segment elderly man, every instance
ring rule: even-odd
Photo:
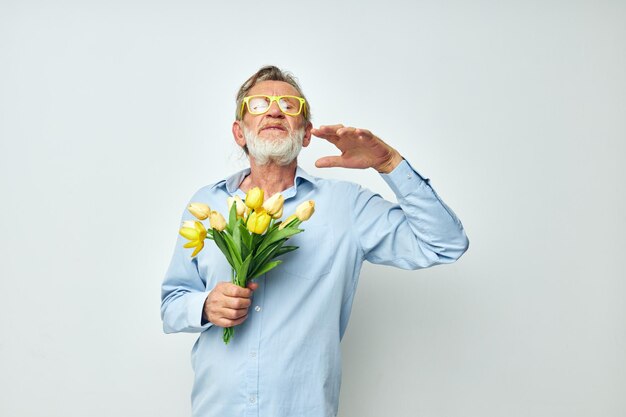
[[[281,265],[242,288],[230,283],[230,267],[215,245],[208,245],[194,259],[179,239],[162,287],[162,316],[165,332],[200,332],[192,351],[192,364],[195,374],[192,401],[193,415],[199,417],[275,417],[290,416],[324,417],[337,415],[341,376],[340,341],[346,329],[362,263],[366,261],[409,269],[416,269],[457,260],[467,249],[468,241],[458,218],[439,198],[426,179],[419,175],[397,151],[367,130],[337,125],[312,127],[309,105],[294,77],[275,67],[264,67],[243,84],[237,96],[236,119],[232,127],[234,139],[248,155],[251,167],[201,189],[190,200],[204,203],[225,214],[227,196],[244,195],[252,187],[264,188],[267,198],[279,191],[285,196],[284,213],[292,213],[302,201],[315,200],[316,213],[306,224],[306,231],[291,238],[288,244],[299,246],[299,250],[283,255]],[[316,178],[297,166],[297,157],[302,147],[308,146],[313,136],[327,140],[341,150],[341,155],[321,158],[316,163],[316,167],[374,168],[397,195],[397,205],[354,183]],[[222,328],[237,326],[234,339],[227,346],[222,339]],[[371,337],[381,337],[382,333],[374,331]],[[182,220],[192,219],[187,212]]]

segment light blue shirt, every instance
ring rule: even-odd
[[[209,291],[220,281],[230,281],[230,268],[223,255],[212,241],[206,241],[205,247],[195,259],[190,257],[192,250],[183,248],[185,240],[179,237],[172,260],[163,282],[161,314],[165,333],[196,332],[200,334],[192,349],[191,360],[195,375],[192,396],[193,417],[329,417],[337,414],[341,377],[340,341],[346,329],[363,260],[407,269],[417,269],[455,261],[467,250],[468,242],[460,220],[440,199],[426,180],[416,172],[407,161],[403,161],[392,173],[381,175],[397,196],[397,205],[354,183],[313,177],[298,167],[293,186],[283,192],[285,217],[294,212],[297,205],[306,200],[315,200],[315,214],[300,227],[306,231],[293,237],[287,244],[300,246],[298,250],[282,256],[284,263],[254,281],[259,283],[246,321],[236,327],[229,345],[223,344],[221,327],[201,323],[203,305]],[[227,196],[245,195],[238,187],[248,173],[248,168],[220,182],[201,188],[190,201],[207,203],[212,209],[227,214]],[[182,220],[193,219],[186,210]]]

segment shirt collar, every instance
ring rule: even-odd
[[[211,188],[225,187],[228,193],[232,195],[236,193],[239,188],[239,186],[244,179],[251,172],[249,167],[237,172],[226,178],[214,184]],[[299,166],[297,166],[294,182],[296,188],[300,182],[297,180],[300,178],[313,184],[315,179],[316,178],[312,176]]]

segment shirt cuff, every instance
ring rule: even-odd
[[[420,185],[429,183],[429,179],[420,174],[411,166],[409,162],[403,159],[403,161],[394,168],[394,170],[387,174],[381,174],[382,178],[397,195],[406,195],[416,190]]]
[[[205,301],[210,291],[206,292],[201,292],[190,294],[187,306],[188,310],[187,312],[188,316],[187,318],[188,322],[192,328],[203,329],[208,329],[212,324],[210,321],[202,325],[202,318]]]

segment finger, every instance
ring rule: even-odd
[[[252,302],[250,298],[236,297],[224,297],[220,306],[233,309],[248,309]]]
[[[322,125],[317,128],[312,129],[318,133],[327,134],[332,134],[336,133],[337,130],[344,127],[344,125],[340,124],[337,124],[333,125]]]
[[[239,287],[239,286],[231,283],[227,283],[224,287],[223,294],[230,297],[239,297],[250,298],[252,295],[252,290],[248,288]]]
[[[356,130],[355,128],[355,134],[364,139],[370,139],[374,137],[373,133],[370,131],[366,129],[361,129],[357,128]]]
[[[316,129],[312,129],[311,132],[314,136],[325,139],[333,141],[339,139],[337,135],[337,130],[343,128],[343,125],[337,125],[325,126],[321,126]]]
[[[334,142],[340,139],[334,132],[330,133],[324,133],[319,131],[313,130],[311,132],[313,136],[333,142]]]
[[[355,131],[356,133],[356,129],[352,127],[345,127],[338,129],[337,132],[336,132],[338,136],[343,137],[354,135],[356,136]]]
[[[246,313],[246,315],[236,320],[234,320],[232,326],[236,326],[242,323],[247,319],[248,315]]]
[[[217,314],[217,316],[223,318],[231,320],[236,320],[246,315],[247,315],[248,310],[246,309],[239,309],[221,308]]]
[[[217,320],[216,324],[221,327],[227,328],[229,327],[233,327],[238,325],[245,321],[247,319],[247,315],[235,320],[222,318],[222,319]]]
[[[335,167],[339,167],[343,166],[342,159],[340,156],[326,156],[328,157],[323,157],[319,159],[315,162],[316,167],[321,168]]]
[[[254,282],[250,282],[247,284],[247,288],[251,289],[253,291],[257,289],[259,285],[258,283]]]

